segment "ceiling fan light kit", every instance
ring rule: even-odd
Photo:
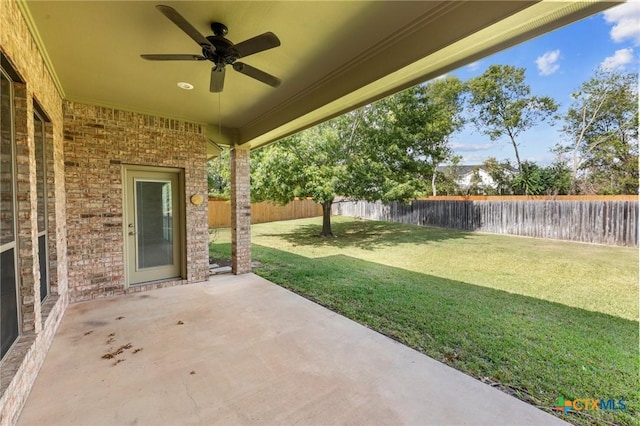
[[[240,73],[273,87],[278,87],[281,83],[280,79],[265,72],[242,62],[237,62],[238,59],[280,46],[280,41],[274,33],[267,32],[236,44],[225,38],[229,30],[224,24],[217,22],[211,23],[212,36],[204,36],[173,8],[163,5],[159,5],[155,7],[198,44],[202,50],[202,55],[184,54],[141,54],[142,59],[157,61],[209,61],[213,63],[210,82],[210,92],[217,93],[223,91],[226,65],[231,65],[234,70]]]

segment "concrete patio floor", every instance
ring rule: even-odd
[[[290,424],[531,425],[566,424],[554,417],[267,281],[253,274],[217,276],[207,282],[76,304],[69,307],[20,418],[19,425],[77,425]]]

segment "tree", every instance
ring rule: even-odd
[[[341,167],[335,160],[334,155],[337,151],[331,147],[334,138],[318,139],[318,133],[315,128],[284,139],[263,149],[261,160],[257,164],[253,162],[251,175],[252,193],[252,198],[258,201],[267,200],[285,204],[297,197],[310,197],[323,206],[323,236],[332,235],[329,219],[331,205],[339,190],[337,185],[340,181]]]
[[[406,90],[390,98],[390,104],[396,118],[394,125],[402,133],[399,138],[406,146],[408,155],[413,158],[416,177],[419,182],[430,180],[432,195],[437,195],[437,184],[438,166],[452,156],[452,151],[449,145],[450,136],[464,126],[464,120],[461,113],[463,108],[462,96],[465,86],[461,80],[454,76],[448,76]]]
[[[543,184],[545,195],[565,195],[569,193],[571,189],[571,170],[564,161],[557,161],[550,165],[541,169],[541,177]]]
[[[513,184],[512,182],[515,175],[515,170],[508,161],[499,162],[495,157],[490,157],[483,162],[483,166],[496,185],[495,192],[499,195],[505,195],[513,193]]]
[[[558,107],[554,100],[549,97],[532,96],[530,88],[525,82],[525,69],[506,65],[492,65],[480,76],[469,80],[468,84],[470,95],[469,103],[473,114],[471,120],[479,130],[489,136],[493,142],[505,136],[508,137],[514,149],[518,170],[522,172],[522,164],[518,149],[519,144],[517,140],[518,136],[535,125],[552,117]]]
[[[391,125],[384,118],[388,117],[386,103],[374,106],[368,106],[344,115],[282,140],[263,149],[259,155],[259,161],[252,162],[252,194],[255,200],[269,200],[284,204],[298,197],[310,197],[323,207],[323,219],[322,236],[331,236],[331,206],[337,195],[358,199],[390,201],[410,198],[416,193],[412,185],[406,181],[407,160],[402,147],[393,140],[383,140]]]
[[[529,161],[523,161],[520,169],[513,180],[514,193],[518,194],[531,195],[539,195],[543,193],[545,188],[542,175],[541,168],[536,163]]]
[[[427,180],[431,182],[432,192],[436,192],[437,166],[451,155],[447,138],[462,126],[461,112],[462,108],[461,94],[465,86],[457,77],[449,77],[409,89],[285,139],[263,150],[252,163],[252,191],[255,199],[285,203],[296,197],[310,197],[323,206],[323,236],[332,235],[330,220],[332,203],[337,196],[363,200],[400,201],[415,197],[425,192]]]
[[[461,193],[461,189],[458,183],[460,166],[461,156],[456,155],[449,158],[448,163],[438,171],[436,180],[437,192],[446,195],[457,195]]]
[[[556,145],[556,152],[569,155],[571,164],[572,192],[577,192],[582,185],[582,191],[589,192],[638,194],[638,74],[596,70],[593,76],[581,85],[573,95],[573,102],[564,117],[562,132],[567,139],[565,144]]]
[[[231,173],[230,168],[230,156],[229,149],[224,148],[218,157],[211,160],[207,163],[207,168],[208,190],[209,196],[224,198],[230,198],[230,177]]]
[[[570,186],[570,170],[568,166],[562,162],[558,162],[546,167],[542,167],[533,162],[527,161],[523,161],[522,166],[522,170],[516,174],[513,180],[513,189],[515,193],[529,195],[552,195],[567,194]]]

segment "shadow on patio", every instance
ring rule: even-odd
[[[563,424],[560,420],[259,277],[251,274],[239,276],[218,276],[207,282],[76,304],[69,307],[22,414],[19,424],[357,424],[520,424]]]

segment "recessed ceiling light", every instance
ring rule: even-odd
[[[180,88],[186,90],[191,90],[195,87],[191,84],[186,82],[178,82],[177,85]]]

